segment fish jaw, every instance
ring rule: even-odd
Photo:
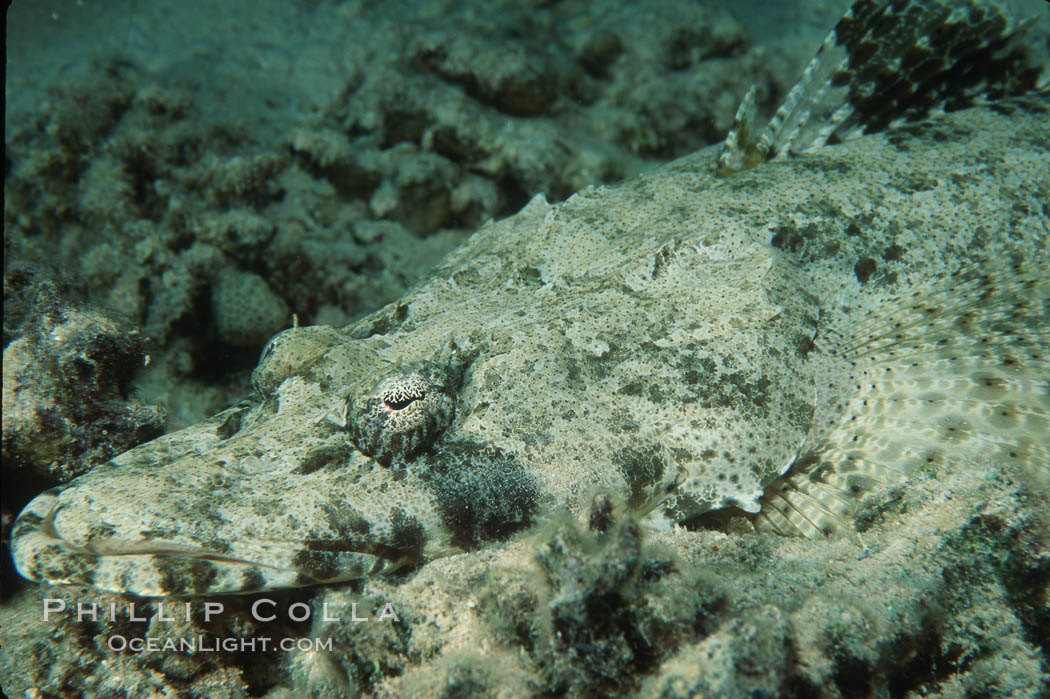
[[[251,534],[243,531],[234,537],[233,544],[192,538],[192,532],[167,531],[166,537],[148,528],[149,517],[132,501],[124,512],[110,504],[103,508],[93,503],[91,486],[48,491],[33,499],[20,514],[13,535],[13,556],[17,570],[26,578],[46,583],[87,585],[116,593],[127,593],[145,597],[179,597],[212,594],[246,593],[343,581],[394,571],[408,560],[393,549],[365,541],[307,538],[294,531]],[[139,524],[131,529],[110,524],[107,520],[130,522],[137,516]]]

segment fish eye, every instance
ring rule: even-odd
[[[452,421],[457,387],[449,371],[433,363],[427,362],[398,370],[375,381],[349,398],[347,427],[351,438],[359,450],[388,466],[392,461],[411,459],[430,446]]]

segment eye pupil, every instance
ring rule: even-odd
[[[389,398],[384,398],[384,406],[391,410],[401,410],[407,407],[412,403],[424,397],[424,395],[413,395],[411,396],[405,396]]]
[[[399,411],[405,409],[415,401],[425,399],[427,394],[425,386],[420,381],[409,381],[406,385],[394,387],[393,389],[384,391],[380,394],[385,408],[392,411]]]

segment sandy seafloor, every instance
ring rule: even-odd
[[[41,621],[42,597],[107,602],[118,598],[80,589],[39,587],[17,578],[6,550],[7,528],[32,495],[144,440],[185,426],[250,395],[249,375],[267,338],[292,323],[341,326],[394,300],[484,220],[511,215],[538,191],[560,201],[587,184],[613,182],[721,139],[746,88],[754,82],[769,114],[848,3],[536,2],[179,2],[81,0],[77,2],[15,2],[8,14],[4,242],[4,580],[0,622],[0,682],[8,696],[237,696],[642,694],[648,696],[1036,696],[1047,689],[1050,561],[1046,486],[988,471],[922,479],[872,496],[863,535],[815,543],[717,532],[645,532],[629,521],[595,541],[562,522],[492,551],[440,560],[396,577],[361,582],[327,595],[351,601],[395,600],[415,622],[410,628],[377,621],[328,630],[335,652],[114,653],[105,639],[130,630],[118,622]],[[316,637],[309,623],[255,624],[238,599],[224,625],[176,624],[181,635]],[[37,385],[10,401],[8,371],[31,369]],[[273,594],[284,605],[313,600],[315,590]],[[1023,12],[1045,12],[1043,1],[1017,2]],[[1046,16],[1032,37],[1046,47]],[[77,356],[90,356],[92,371],[78,370]]]

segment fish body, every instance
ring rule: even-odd
[[[554,206],[538,195],[518,215],[482,226],[402,299],[341,330],[320,326],[289,329],[270,342],[253,376],[259,399],[131,450],[62,487],[39,495],[21,513],[12,535],[16,566],[25,577],[147,596],[186,596],[310,585],[380,574],[402,565],[497,543],[566,510],[585,520],[598,500],[641,515],[655,511],[682,523],[727,508],[750,517],[758,528],[817,537],[848,526],[855,502],[875,485],[926,467],[1011,459],[1030,469],[1048,469],[1050,262],[1047,251],[1050,156],[1050,96],[1025,89],[1028,94],[768,162],[790,146],[752,161],[707,148],[616,186],[589,188]]]

